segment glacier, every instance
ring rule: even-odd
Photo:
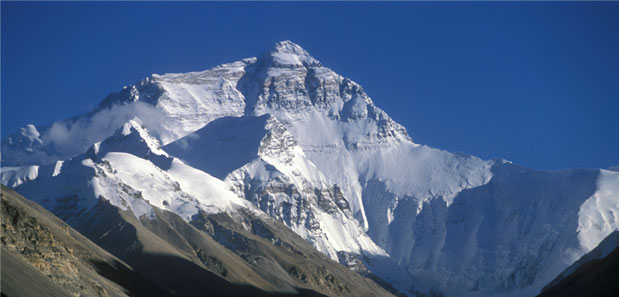
[[[534,295],[564,269],[593,248],[619,227],[619,172],[599,169],[578,169],[548,172],[528,169],[504,160],[484,160],[466,154],[457,154],[415,143],[404,128],[377,106],[359,84],[328,69],[297,44],[284,40],[263,54],[203,71],[160,75],[155,74],[106,97],[99,106],[89,113],[41,127],[29,125],[2,140],[2,183],[37,201],[65,220],[86,214],[98,199],[106,199],[119,208],[132,210],[138,217],[150,215],[150,205],[175,212],[188,221],[200,211],[237,213],[241,208],[279,220],[332,259],[339,260],[342,252],[359,255],[369,270],[410,296],[438,293],[448,296],[511,296]]]

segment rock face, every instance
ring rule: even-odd
[[[28,127],[2,141],[2,161],[9,166],[2,169],[2,183],[10,185],[70,223],[94,210],[101,199],[133,215],[139,221],[158,218],[156,208],[177,214],[187,223],[199,217],[227,213],[247,232],[264,237],[263,229],[244,221],[246,214],[269,217],[291,230],[333,260],[341,261],[358,271],[379,276],[408,295],[443,294],[448,296],[533,295],[565,268],[619,227],[619,172],[606,170],[571,170],[547,173],[523,168],[504,160],[484,160],[471,156],[447,152],[414,143],[405,128],[395,122],[371,100],[360,85],[328,69],[298,45],[284,40],[262,55],[199,72],[154,75],[105,98],[98,108],[87,114],[44,127]]]
[[[238,196],[250,202],[251,207],[258,209],[281,222],[310,242],[321,251],[336,261],[338,251],[353,252],[359,254],[365,251],[380,255],[387,255],[366,234],[354,217],[348,201],[339,186],[331,180],[307,158],[294,137],[287,130],[285,126],[274,117],[269,115],[262,116],[226,117],[211,122],[204,128],[179,140],[167,145],[163,149],[205,172],[212,172],[224,180],[230,189]]]
[[[1,198],[1,221],[2,235],[0,239],[2,250],[2,294],[8,296],[128,296],[132,293],[141,295],[170,296],[153,284],[143,279],[128,266],[120,260],[94,244],[50,213],[34,203],[25,199],[2,185]]]

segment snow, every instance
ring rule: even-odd
[[[0,168],[0,172],[1,180],[2,184],[11,187],[16,187],[25,182],[37,179],[38,175],[39,165],[31,165],[33,166],[13,167],[4,167]]]
[[[64,163],[64,161],[60,160],[54,164],[54,168],[53,171],[52,176],[56,176],[60,174],[62,169],[62,167]]]
[[[272,61],[279,66],[291,66],[302,67],[306,64],[319,63],[314,58],[309,55],[310,54],[298,45],[290,41],[283,41],[275,44],[274,48],[270,53]]]
[[[143,199],[142,191],[133,188],[128,190],[125,185],[135,185],[136,178],[132,178],[128,180],[124,179],[122,174],[111,178],[106,174],[101,175],[96,175],[89,181],[92,187],[93,195],[95,197],[108,200],[111,204],[125,210],[130,210],[139,219],[146,216],[150,218],[154,217],[154,211],[148,201]],[[108,163],[102,163],[103,166],[96,164],[90,159],[85,159],[81,162],[83,166],[101,170],[104,172],[113,173],[113,169],[109,167]],[[91,199],[85,200],[87,204],[92,205],[96,203]],[[131,164],[130,160],[122,160],[127,162]],[[132,164],[139,166],[140,164]]]
[[[197,198],[200,203],[202,208],[208,213],[214,213],[224,211],[232,212],[241,207],[247,207],[245,202],[232,192],[228,188],[227,184],[220,180],[204,172],[187,165],[178,159],[174,158],[171,166],[167,171],[171,178],[179,182],[181,189],[187,193]]]
[[[175,189],[174,181],[160,169],[150,162],[141,158],[136,157],[130,154],[110,152],[101,159],[104,161],[108,161],[113,171],[114,176],[135,190],[141,193],[141,196],[145,202],[163,209],[170,210],[178,214],[187,220],[193,215],[197,213],[197,203],[189,196],[184,196],[180,189]],[[134,211],[136,217],[140,217],[143,213]]]
[[[102,161],[108,161],[114,171],[114,176],[130,187],[140,192],[143,200],[156,207],[174,212],[188,221],[201,210],[211,214],[225,211],[231,212],[237,207],[243,206],[243,202],[225,187],[224,182],[196,169],[186,165],[177,159],[172,159],[171,168],[165,171],[149,161],[126,153],[110,152],[103,157]],[[140,217],[142,213],[136,213],[136,217]]]
[[[211,122],[199,130],[163,147],[164,150],[177,157],[192,166],[200,169],[220,179],[224,179],[229,173],[241,167],[256,157],[261,140],[266,134],[265,126],[268,116],[261,117],[246,117],[242,118],[232,117],[223,117]]]
[[[585,251],[589,251],[596,247],[600,242],[619,227],[619,172],[604,170],[600,170],[600,176],[597,182],[597,191],[581,205],[578,215],[578,240]]]
[[[114,132],[115,133],[103,141],[95,143],[91,149],[93,155],[103,155],[109,152],[123,152],[130,153],[139,157],[148,159],[154,155],[159,156],[168,157],[167,153],[159,148],[161,145],[159,140],[152,136],[148,130],[144,127],[142,122],[138,117],[134,117]]]

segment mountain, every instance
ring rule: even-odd
[[[612,233],[595,248],[566,269],[542,290],[540,297],[559,296],[615,296],[619,290],[619,285],[616,281],[619,277],[619,230]]]
[[[291,230],[328,257],[411,296],[441,294],[448,296],[534,295],[553,278],[619,227],[619,172],[599,169],[580,169],[548,172],[526,169],[505,160],[482,160],[473,156],[452,153],[414,143],[407,131],[376,106],[360,85],[330,70],[295,43],[283,40],[266,53],[199,72],[154,75],[105,98],[92,112],[43,127],[28,126],[2,141],[2,164],[2,182],[46,207],[73,226],[93,212],[103,200],[142,221],[147,217],[157,221],[157,209],[173,213],[192,225],[202,216],[228,215],[244,231],[276,243],[269,234],[247,222],[247,216],[272,220],[281,229]]]
[[[390,294],[371,281],[328,259],[284,227],[257,217],[247,216],[252,227],[269,233],[271,240],[277,240],[277,244],[247,232],[235,220],[223,214],[213,216],[202,213],[191,225],[175,214],[154,208],[154,217],[137,220],[132,212],[123,211],[103,200],[86,216],[72,222],[81,234],[38,205],[2,186],[2,294],[8,296],[74,296],[79,293],[88,296],[219,296],[389,296]]]
[[[212,121],[203,128],[177,141],[164,146],[163,149],[180,158],[196,168],[213,174],[217,177],[222,178],[237,195],[246,199],[256,208],[284,223],[291,229],[309,241],[319,250],[334,259],[338,259],[338,252],[346,252],[359,254],[363,251],[386,256],[386,253],[369,238],[354,217],[348,201],[337,184],[330,179],[307,158],[295,139],[275,117],[266,114],[261,116],[225,117]]]

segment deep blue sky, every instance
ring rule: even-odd
[[[108,94],[154,73],[197,71],[258,54],[269,49],[277,41],[289,39],[301,45],[326,66],[360,83],[377,104],[408,129],[414,141],[443,149],[476,155],[486,159],[500,157],[537,169],[558,169],[576,167],[606,167],[619,164],[619,2],[591,3],[489,3],[485,2],[465,3],[192,3],[2,3],[1,56],[2,135],[9,133],[28,123],[45,124],[88,111]]]

